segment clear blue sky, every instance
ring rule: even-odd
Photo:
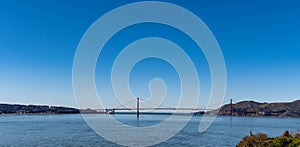
[[[105,13],[112,9],[125,4],[130,1],[104,0],[91,0],[87,1],[81,0],[68,1],[58,0],[30,0],[26,1],[16,0],[1,0],[0,5],[0,103],[14,103],[76,106],[72,88],[72,65],[77,46],[83,34],[93,22]],[[230,0],[226,1],[220,0],[194,0],[189,1],[173,0],[172,3],[177,4],[191,11],[200,17],[208,26],[214,34],[220,45],[225,59],[227,71],[227,84],[226,99],[232,98],[236,100],[252,99],[258,101],[292,101],[300,98],[300,18],[300,2],[295,0],[253,1]],[[132,87],[138,87],[134,93],[146,98],[149,94],[146,88],[149,79],[158,76],[166,79],[166,83],[171,83],[174,95],[179,86],[172,82],[178,78],[171,67],[167,63],[154,59],[152,60],[145,60],[137,65],[132,72],[132,76],[138,77],[131,81]],[[165,33],[170,35],[177,32],[166,27],[152,24],[144,24],[125,29],[112,39],[111,43],[106,46],[114,46],[113,42],[120,41],[119,48],[123,44],[134,40],[134,37],[140,37],[137,32],[152,27],[166,28]],[[210,85],[206,77],[208,69],[204,66],[197,71],[203,74],[202,80],[205,84],[200,83],[203,90],[208,90]],[[108,49],[100,57],[99,62],[110,64],[110,59],[114,57],[114,52]],[[152,71],[168,69],[171,73],[157,73]],[[198,53],[190,52],[191,56],[202,56]],[[147,71],[143,70],[143,66],[151,67]],[[205,59],[196,65],[206,64]],[[148,31],[142,33],[153,33],[153,31]],[[99,83],[102,79],[96,77]],[[173,104],[171,100],[166,104]],[[146,75],[141,78],[141,74]],[[193,46],[192,42],[188,45]],[[114,105],[113,101],[109,104]]]

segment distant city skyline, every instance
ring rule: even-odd
[[[72,86],[72,72],[73,60],[77,46],[82,36],[92,23],[104,14],[113,9],[133,1],[99,1],[93,0],[89,1],[77,0],[71,2],[63,1],[40,1],[36,0],[26,1],[10,0],[12,1],[0,1],[0,90],[0,103],[34,104],[67,106],[76,107]],[[260,102],[272,102],[293,101],[300,98],[300,48],[299,39],[300,29],[299,10],[300,2],[290,0],[286,1],[280,0],[270,1],[240,1],[236,0],[224,1],[219,0],[205,1],[176,1],[166,0],[164,1],[176,4],[189,10],[203,20],[214,34],[222,50],[225,60],[227,75],[227,87],[225,100],[233,99],[237,101],[246,100],[252,100]],[[177,30],[160,24],[149,23],[131,26],[121,31],[110,40],[103,51],[99,56],[97,65],[106,65],[96,68],[96,84],[99,95],[110,95],[109,87],[104,86],[109,83],[111,79],[107,77],[114,58],[123,46],[141,37],[152,36],[158,36],[171,39],[186,47],[186,51],[197,67],[200,81],[200,101],[199,106],[206,104],[210,91],[210,72],[204,56],[191,41]],[[169,94],[163,105],[174,105],[179,101],[175,97],[179,95],[180,86],[176,72],[169,64],[161,60],[153,59],[147,59],[137,64],[130,73],[130,85],[133,93],[137,96],[145,99],[150,96],[148,89],[149,80],[156,77],[164,79],[168,87]],[[117,101],[108,99],[104,102],[109,106],[118,106]]]

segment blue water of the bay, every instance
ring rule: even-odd
[[[80,114],[71,114],[67,115],[0,115],[0,146],[119,146],[106,140],[95,133],[86,123]],[[211,126],[203,133],[199,133],[198,130],[199,124],[202,116],[193,116],[185,128],[176,135],[168,140],[154,146],[234,146],[240,142],[244,136],[249,135],[250,128],[255,133],[264,133],[272,137],[281,135],[284,130],[288,130],[291,132],[295,132],[300,129],[300,118],[278,118],[256,117],[238,117],[218,116]],[[138,121],[139,126],[143,127],[144,126],[154,125],[164,120],[168,116],[164,115],[141,115]],[[135,126],[137,122],[135,115],[131,114],[123,115],[117,114],[112,117],[114,117],[125,124]],[[89,114],[92,115],[104,115],[102,114]]]

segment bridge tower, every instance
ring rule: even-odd
[[[232,111],[233,113],[232,106],[232,99],[230,99],[230,116],[232,116]]]
[[[137,109],[136,116],[137,114],[137,119],[139,119],[139,99],[141,98],[137,98]]]

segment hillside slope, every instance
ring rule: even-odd
[[[253,101],[244,101],[233,104],[233,109],[232,109],[234,117],[235,116],[267,116],[286,117],[300,117],[300,100],[297,100],[292,102],[278,103],[261,103]],[[230,104],[229,104],[222,106],[217,113],[217,110],[209,112],[207,113],[210,114],[216,114],[216,113],[220,115],[230,115]]]

